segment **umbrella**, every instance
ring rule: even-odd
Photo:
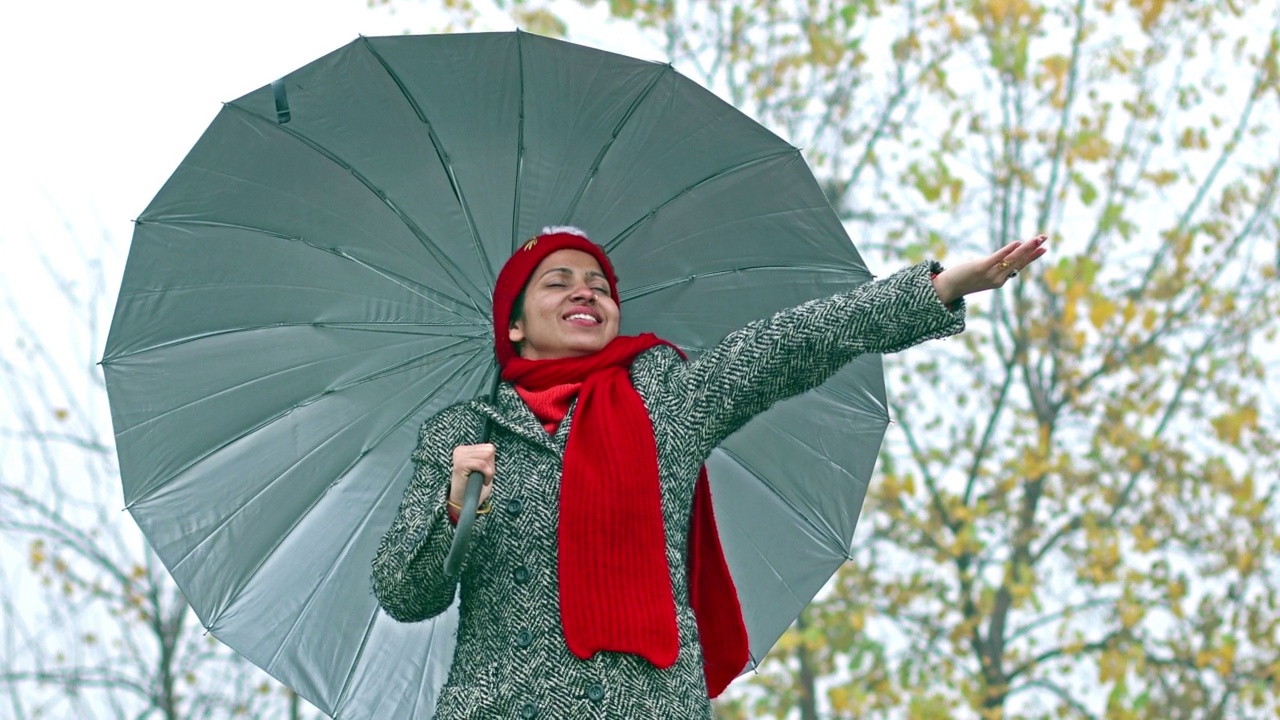
[[[209,632],[326,712],[341,718],[397,718],[428,714],[452,659],[455,615],[404,626],[380,612],[370,590],[370,562],[412,472],[409,458],[420,422],[445,406],[486,393],[496,380],[488,308],[496,271],[515,249],[544,225],[576,225],[607,248],[621,276],[623,333],[654,332],[694,356],[749,320],[865,282],[871,277],[797,150],[667,65],[648,62],[523,33],[361,38],[225,106],[137,221],[103,361],[127,507]],[[754,665],[846,558],[868,481],[887,422],[880,358],[867,355],[817,390],[779,404],[732,436],[708,461],[720,533],[741,599]]]

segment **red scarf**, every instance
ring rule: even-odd
[[[581,383],[575,420],[566,443],[561,480],[559,539],[559,568],[562,623],[568,648],[579,658],[588,659],[600,651],[639,654],[661,670],[675,663],[679,648],[674,599],[667,566],[656,445],[649,413],[630,381],[629,368],[636,355],[658,345],[671,345],[651,334],[618,337],[598,353],[586,357],[539,361],[516,358],[508,361],[501,376],[524,394],[543,392],[561,385]],[[695,614],[704,657],[704,671],[710,697],[717,697],[745,666],[749,656],[745,623],[716,529],[707,474],[703,466],[695,488],[689,536],[690,604]],[[548,403],[561,417],[538,417],[545,424],[558,423],[568,408],[561,403]]]

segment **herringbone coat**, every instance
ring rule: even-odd
[[[493,422],[491,440],[498,449],[490,512],[479,516],[461,574],[460,622],[454,661],[436,708],[436,718],[711,718],[694,615],[689,606],[686,547],[694,485],[702,463],[720,442],[772,403],[813,388],[859,354],[896,352],[926,340],[958,333],[964,328],[964,307],[944,308],[931,283],[930,272],[942,269],[935,263],[923,263],[850,291],[789,309],[737,331],[693,361],[683,361],[671,347],[655,347],[636,358],[629,374],[649,411],[656,436],[668,565],[677,611],[680,651],[675,665],[660,671],[639,656],[605,652],[583,662],[566,647],[558,609],[557,536],[561,460],[574,415],[572,406],[554,436],[546,432],[510,385],[501,384],[496,405],[481,399],[449,407],[424,423],[413,459],[417,468],[393,525],[383,539],[373,564],[373,588],[384,610],[399,621],[412,622],[434,617],[449,608],[459,583],[444,576],[442,568],[454,534],[446,509],[453,447],[479,442],[485,417]]]

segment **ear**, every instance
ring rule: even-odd
[[[524,341],[525,337],[522,320],[517,320],[510,325],[508,336],[509,340],[514,343],[520,343]]]

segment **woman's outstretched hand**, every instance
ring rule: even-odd
[[[1001,287],[1012,277],[1046,253],[1047,236],[1042,234],[1029,241],[1016,241],[1007,245],[988,257],[959,264],[945,270],[934,278],[934,285],[942,302],[947,305],[965,295]]]

